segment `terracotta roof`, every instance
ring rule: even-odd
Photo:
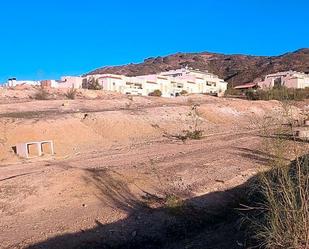
[[[256,84],[258,83],[246,83],[248,84],[239,85],[233,88],[238,89],[245,89],[252,88],[258,85]]]

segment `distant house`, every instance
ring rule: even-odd
[[[263,89],[272,88],[278,86],[284,86],[288,88],[304,88],[309,87],[309,75],[304,73],[293,71],[287,71],[283,72],[279,72],[272,74],[266,75],[263,81],[259,82],[257,85]]]

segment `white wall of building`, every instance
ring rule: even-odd
[[[272,88],[277,84],[284,86],[288,88],[304,88],[309,87],[309,75],[300,72],[290,71],[286,71],[284,72],[280,72],[272,74],[266,75],[263,81],[259,82],[258,81],[258,86],[264,89],[271,88]]]
[[[61,80],[58,84],[58,87],[61,88],[73,88],[78,89],[82,88],[83,79],[82,77],[68,76],[64,76],[60,78],[62,79]]]
[[[207,93],[223,95],[227,88],[227,83],[213,74],[206,72],[188,69],[179,69],[159,74],[138,76],[136,77],[129,77],[121,75],[108,74],[98,75],[92,75],[87,77],[88,79],[93,78],[97,80],[104,90],[119,92],[125,94],[140,95],[147,96],[155,90],[160,90],[163,97],[170,97],[179,95],[184,90],[189,93]]]

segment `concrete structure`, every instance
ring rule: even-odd
[[[160,90],[163,97],[174,97],[180,95],[181,92],[194,93],[206,93],[220,96],[223,95],[227,88],[227,82],[210,73],[186,68],[174,70],[158,74],[129,77],[123,75],[107,74],[92,75],[87,77],[88,81],[91,78],[98,81],[98,84],[102,86],[103,90],[119,92],[125,94],[140,95],[147,96],[155,90]]]
[[[259,82],[258,86],[264,89],[271,88],[275,86],[284,86],[288,88],[304,88],[309,87],[309,75],[304,73],[293,71],[286,71],[284,72],[279,72],[272,74],[266,75],[263,81]]]
[[[49,140],[49,141],[29,142],[24,143],[20,143],[16,145],[16,154],[21,157],[27,158],[34,157],[38,157],[43,155],[44,154],[48,154],[53,155],[54,153],[54,149],[53,142]],[[46,144],[49,148],[46,148],[45,149]],[[47,153],[47,150],[49,149],[49,153]]]

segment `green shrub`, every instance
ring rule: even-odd
[[[165,206],[168,212],[173,215],[177,216],[178,215],[182,215],[184,210],[184,203],[182,199],[176,195],[174,194],[170,194],[166,196],[165,201]]]
[[[255,91],[251,90],[246,90],[246,95],[247,99],[252,100],[277,100],[281,101],[286,100],[293,100],[300,101],[305,99],[309,99],[309,88],[301,89],[297,89],[282,87],[283,86],[279,87],[275,87],[271,89],[267,90],[265,90],[259,89]]]
[[[87,89],[92,90],[102,90],[102,86],[99,84],[98,80],[93,77],[91,78],[87,81]]]
[[[228,87],[224,94],[226,96],[235,95],[239,96],[243,95],[243,92],[241,90],[233,88],[234,87]]]
[[[152,96],[161,97],[162,96],[162,92],[158,89],[156,90],[155,90],[147,95]]]
[[[245,94],[247,98],[247,99],[252,100],[258,100],[259,98],[259,97],[256,90],[247,90],[245,93]]]

